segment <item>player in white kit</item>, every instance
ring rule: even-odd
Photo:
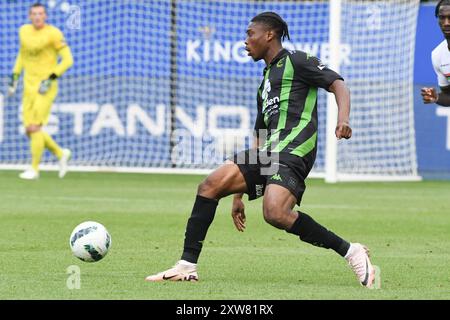
[[[435,103],[444,106],[450,106],[450,0],[442,0],[437,4],[435,14],[438,19],[438,23],[443,33],[445,38],[432,52],[432,63],[438,79],[438,83],[441,91],[438,93],[435,88],[426,87],[421,89],[421,93],[424,103],[428,104],[431,103]]]

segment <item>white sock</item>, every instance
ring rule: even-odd
[[[197,264],[189,262],[185,260],[179,260],[179,262],[178,263],[184,266],[195,267],[197,266]]]
[[[346,259],[353,254],[355,246],[351,243],[350,242],[350,246],[345,256],[343,257]]]

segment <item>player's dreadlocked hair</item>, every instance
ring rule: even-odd
[[[252,19],[251,22],[259,22],[265,24],[275,31],[279,38],[279,39],[284,40],[286,37],[289,41],[290,39],[287,23],[276,13],[274,12],[264,12],[260,14],[259,14]]]
[[[435,12],[435,16],[438,17],[439,13],[440,7],[444,5],[450,5],[450,0],[440,0],[436,6]]]

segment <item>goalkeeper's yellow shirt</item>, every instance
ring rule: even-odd
[[[24,95],[29,94],[36,94],[38,90],[41,81],[47,79],[53,73],[59,77],[74,63],[70,49],[66,43],[62,32],[58,28],[46,24],[42,29],[36,29],[32,24],[25,24],[19,30],[20,48],[13,71],[16,75],[24,71]],[[58,63],[58,57],[62,57],[60,63]]]

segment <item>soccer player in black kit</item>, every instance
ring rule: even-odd
[[[287,23],[275,12],[264,12],[254,17],[247,28],[246,49],[255,62],[262,59],[266,62],[263,81],[258,89],[257,100],[258,112],[255,125],[256,139],[255,148],[243,151],[237,154],[214,171],[199,185],[196,200],[186,228],[183,254],[180,260],[170,269],[147,277],[146,281],[198,281],[197,262],[208,229],[213,220],[218,202],[221,198],[234,194],[232,217],[237,230],[245,231],[245,216],[242,198],[245,192],[251,200],[263,196],[263,214],[265,221],[275,227],[297,236],[303,241],[316,246],[333,250],[346,259],[362,285],[369,288],[374,285],[375,271],[370,261],[367,248],[359,243],[349,243],[318,223],[306,213],[292,210],[296,204],[300,205],[305,186],[305,180],[314,163],[317,149],[317,88],[322,88],[334,94],[338,105],[338,118],[335,132],[337,139],[349,139],[353,133],[349,125],[350,101],[350,94],[341,76],[321,63],[319,59],[301,51],[288,51],[282,47],[282,40],[289,36]],[[264,138],[257,133],[265,130]]]

